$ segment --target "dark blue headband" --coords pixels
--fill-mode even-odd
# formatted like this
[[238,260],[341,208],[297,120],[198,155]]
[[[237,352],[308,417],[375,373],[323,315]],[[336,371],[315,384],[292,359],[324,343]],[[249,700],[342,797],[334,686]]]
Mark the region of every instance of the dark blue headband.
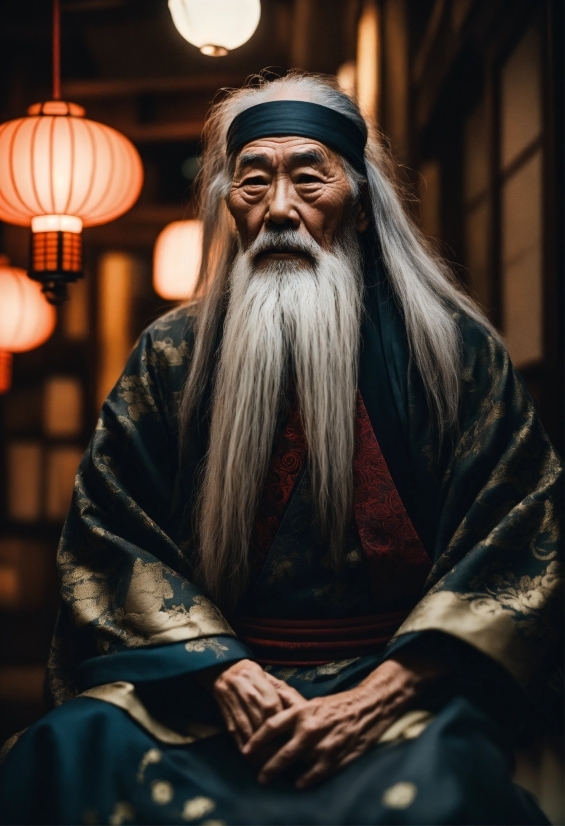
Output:
[[367,138],[366,130],[362,131],[354,121],[334,109],[310,102],[290,100],[278,100],[255,105],[247,109],[235,117],[227,132],[227,154],[231,154],[253,140],[263,137],[296,136],[314,139],[326,145],[341,155],[362,175],[366,174],[364,151]]

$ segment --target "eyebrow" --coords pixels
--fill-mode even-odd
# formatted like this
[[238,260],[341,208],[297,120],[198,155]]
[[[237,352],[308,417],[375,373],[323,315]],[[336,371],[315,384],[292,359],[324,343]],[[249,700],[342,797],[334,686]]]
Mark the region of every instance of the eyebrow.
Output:
[[258,166],[266,168],[270,168],[272,164],[268,156],[262,153],[242,153],[237,160],[237,167],[241,168],[245,166]]
[[307,165],[324,164],[325,159],[322,153],[312,148],[311,150],[299,151],[292,154],[289,160],[292,165]]
[[[303,166],[321,164],[325,163],[325,158],[322,153],[314,149],[299,151],[290,154],[289,161],[292,166]],[[254,166],[268,169],[272,167],[271,161],[268,155],[261,153],[254,153],[248,152],[240,155],[237,161],[237,167],[241,169],[246,166]]]

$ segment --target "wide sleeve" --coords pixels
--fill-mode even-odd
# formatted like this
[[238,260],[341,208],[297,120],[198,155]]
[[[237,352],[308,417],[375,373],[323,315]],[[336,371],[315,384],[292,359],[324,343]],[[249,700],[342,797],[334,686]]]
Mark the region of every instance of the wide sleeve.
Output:
[[[443,637],[461,641],[467,649],[482,653],[512,676],[523,689],[528,690],[537,672],[544,668],[558,642],[562,626],[562,466],[545,433],[527,391],[512,366],[505,348],[470,320],[461,321],[465,358],[460,425],[440,482],[440,495],[435,518],[437,527],[434,564],[423,597],[396,634],[389,647],[389,656],[409,641],[426,639],[422,632],[440,632]],[[430,461],[436,447],[430,442],[421,448]]]
[[178,444],[176,409],[191,352],[192,341],[185,310],[180,310],[163,318],[142,334],[129,359],[123,374],[105,402],[93,436],[77,472],[71,507],[62,535],[57,558],[62,606],[54,637],[48,671],[48,687],[55,704],[73,696],[80,688],[111,680],[148,681],[186,674],[217,664],[250,656],[249,650],[235,638],[235,634],[219,610],[191,581],[193,567],[190,519],[171,519],[178,471]]

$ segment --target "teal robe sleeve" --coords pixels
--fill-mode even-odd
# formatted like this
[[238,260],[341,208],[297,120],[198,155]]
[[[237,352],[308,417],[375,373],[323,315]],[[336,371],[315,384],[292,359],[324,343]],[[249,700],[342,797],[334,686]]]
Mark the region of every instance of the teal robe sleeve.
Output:
[[48,671],[48,688],[55,705],[75,695],[80,688],[113,680],[146,681],[187,674],[213,665],[252,656],[249,650],[237,640],[230,624],[192,582],[190,523],[171,514],[178,469],[176,409],[193,344],[186,307],[161,319],[140,336],[122,375],[106,401],[90,444],[78,470],[72,502],[60,544],[57,561],[61,586],[62,608],[53,642]]

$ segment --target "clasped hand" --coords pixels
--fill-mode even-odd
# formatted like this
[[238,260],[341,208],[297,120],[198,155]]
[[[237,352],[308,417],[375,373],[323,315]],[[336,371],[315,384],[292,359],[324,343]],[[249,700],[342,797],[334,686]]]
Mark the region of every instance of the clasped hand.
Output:
[[250,660],[242,660],[229,667],[212,681],[213,692],[229,731],[243,755],[259,768],[258,782],[267,783],[300,759],[308,767],[295,784],[300,789],[319,783],[367,751],[381,735],[411,704],[420,686],[441,675],[438,668],[428,663],[420,664],[415,668],[394,660],[387,660],[354,689],[323,697],[307,700],[288,684],[277,679]]

